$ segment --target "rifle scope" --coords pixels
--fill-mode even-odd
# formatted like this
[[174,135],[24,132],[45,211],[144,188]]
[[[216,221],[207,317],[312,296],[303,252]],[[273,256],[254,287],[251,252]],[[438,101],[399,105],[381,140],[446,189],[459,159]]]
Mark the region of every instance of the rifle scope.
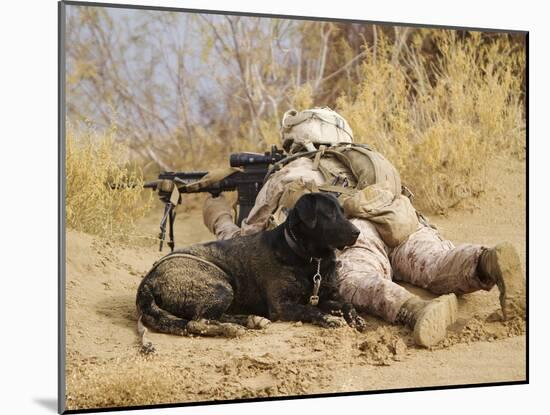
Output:
[[241,167],[253,165],[266,165],[275,163],[281,160],[285,157],[283,152],[275,147],[273,147],[271,152],[267,152],[263,154],[257,153],[250,153],[246,152],[238,153],[234,153],[230,155],[230,167]]

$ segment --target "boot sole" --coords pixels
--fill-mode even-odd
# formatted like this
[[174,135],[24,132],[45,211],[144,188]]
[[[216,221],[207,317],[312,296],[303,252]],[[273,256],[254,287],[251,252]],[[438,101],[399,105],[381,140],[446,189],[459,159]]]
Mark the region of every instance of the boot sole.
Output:
[[457,299],[455,294],[449,294],[438,297],[430,302],[417,320],[414,330],[414,339],[416,344],[425,347],[430,347],[436,344],[445,338],[448,326],[456,322],[458,311],[458,306]]
[[521,268],[519,256],[515,248],[510,243],[501,243],[494,247],[493,251],[495,256],[498,272],[496,276],[496,283],[500,293],[499,299],[504,319],[512,318],[515,314],[525,314],[525,282]]

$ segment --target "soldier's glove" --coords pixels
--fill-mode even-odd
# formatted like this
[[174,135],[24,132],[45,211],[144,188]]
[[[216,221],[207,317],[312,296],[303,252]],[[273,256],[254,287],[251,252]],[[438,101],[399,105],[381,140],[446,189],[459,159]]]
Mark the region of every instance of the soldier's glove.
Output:
[[205,225],[213,234],[217,234],[217,230],[222,224],[229,223],[233,224],[233,210],[229,202],[222,193],[217,197],[208,196],[205,201],[203,207],[203,221]]

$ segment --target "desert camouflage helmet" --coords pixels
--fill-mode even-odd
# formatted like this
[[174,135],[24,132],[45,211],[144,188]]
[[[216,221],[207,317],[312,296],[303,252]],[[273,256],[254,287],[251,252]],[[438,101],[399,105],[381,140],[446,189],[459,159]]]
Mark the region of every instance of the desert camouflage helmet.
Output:
[[295,148],[304,148],[309,151],[315,150],[315,145],[327,145],[329,146],[341,143],[352,143],[353,139],[353,133],[349,125],[345,119],[336,112],[327,107],[321,108],[313,108],[302,111],[298,111],[294,109],[288,110],[283,116],[281,128],[281,137],[283,148],[288,152],[292,153]]

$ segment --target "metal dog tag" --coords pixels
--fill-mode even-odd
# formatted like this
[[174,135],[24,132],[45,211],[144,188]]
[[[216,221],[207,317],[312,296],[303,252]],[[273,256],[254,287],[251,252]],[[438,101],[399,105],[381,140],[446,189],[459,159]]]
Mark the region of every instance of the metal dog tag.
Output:
[[322,277],[321,279],[320,269],[321,259],[319,258],[315,258],[317,262],[317,271],[316,273],[313,277],[313,292],[310,298],[309,304],[313,306],[317,306],[319,301],[319,297],[318,294],[321,282]]
[[315,295],[311,295],[310,298],[309,304],[313,306],[317,306],[319,301],[319,296]]

